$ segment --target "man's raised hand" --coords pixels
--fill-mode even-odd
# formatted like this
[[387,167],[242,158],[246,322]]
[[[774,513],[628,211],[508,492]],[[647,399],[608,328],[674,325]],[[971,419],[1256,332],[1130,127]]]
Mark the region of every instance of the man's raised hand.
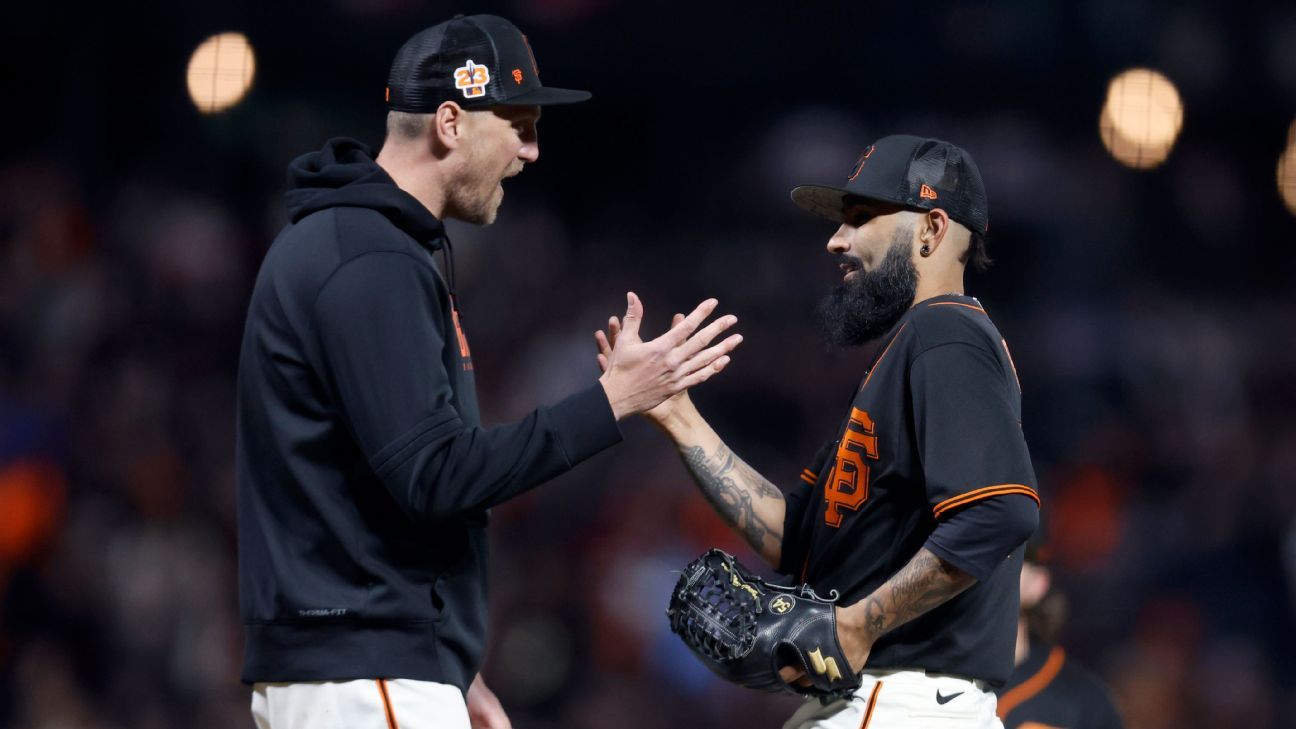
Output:
[[608,334],[596,333],[599,363],[604,371],[600,379],[617,419],[648,411],[664,401],[720,372],[730,361],[729,353],[741,343],[742,335],[731,334],[715,346],[710,344],[716,337],[737,323],[737,317],[730,315],[721,316],[704,327],[700,326],[719,304],[715,299],[706,299],[685,317],[676,316],[671,329],[656,339],[645,342],[640,337],[643,309],[642,301],[631,291],[627,296],[627,311],[621,321],[610,318]]

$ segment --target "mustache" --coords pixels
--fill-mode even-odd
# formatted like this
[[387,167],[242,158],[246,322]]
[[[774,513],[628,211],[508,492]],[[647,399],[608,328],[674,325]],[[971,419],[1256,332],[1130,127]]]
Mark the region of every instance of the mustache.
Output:
[[848,253],[837,253],[833,255],[833,263],[839,267],[851,270],[863,270],[863,261],[858,257]]

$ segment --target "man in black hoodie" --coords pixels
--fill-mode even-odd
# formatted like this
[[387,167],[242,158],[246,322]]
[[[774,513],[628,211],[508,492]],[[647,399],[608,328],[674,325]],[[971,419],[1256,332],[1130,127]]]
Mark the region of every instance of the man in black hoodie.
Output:
[[294,161],[288,170],[290,222],[267,252],[252,295],[238,368],[239,597],[247,634],[242,679],[253,686],[253,714],[260,728],[404,726],[473,727],[507,727],[507,718],[478,675],[486,631],[486,527],[489,509],[539,484],[621,440],[618,420],[646,410],[723,369],[740,336],[710,343],[737,320],[727,315],[702,326],[717,304],[708,299],[660,338],[644,343],[637,334],[643,304],[629,293],[625,328],[603,376],[578,393],[512,423],[487,428],[480,425],[471,354],[456,308],[451,249],[441,219],[491,223],[503,197],[501,182],[538,158],[536,126],[541,106],[585,100],[588,93],[541,86],[526,38],[502,17],[458,17],[417,34],[398,51],[388,80],[388,135],[376,159],[362,143],[340,138]]

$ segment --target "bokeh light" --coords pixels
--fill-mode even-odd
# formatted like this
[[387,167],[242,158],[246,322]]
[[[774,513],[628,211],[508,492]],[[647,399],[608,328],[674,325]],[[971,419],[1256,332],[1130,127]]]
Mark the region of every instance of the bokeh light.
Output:
[[193,102],[200,112],[207,114],[220,112],[238,103],[245,95],[251,86],[255,71],[255,59],[252,47],[242,33],[228,32],[209,37],[197,47],[190,59],[187,71],[188,90]]
[[1100,133],[1104,145],[1116,160],[1128,166],[1143,169],[1155,167],[1165,160],[1174,145],[1183,123],[1183,107],[1178,91],[1170,80],[1158,72],[1148,69],[1131,69],[1116,76],[1109,85],[1107,97],[1100,118]]
[[1279,192],[1289,211],[1296,216],[1296,121],[1294,121],[1289,130],[1287,145],[1278,162],[1277,171],[1277,182]]

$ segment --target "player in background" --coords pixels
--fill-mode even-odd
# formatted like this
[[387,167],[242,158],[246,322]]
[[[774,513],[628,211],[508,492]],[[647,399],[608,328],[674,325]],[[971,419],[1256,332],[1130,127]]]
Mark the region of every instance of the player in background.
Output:
[[[705,497],[758,554],[796,582],[808,582],[821,597],[838,592],[838,638],[851,666],[815,667],[821,675],[847,669],[861,674],[862,687],[849,698],[828,703],[809,701],[784,725],[789,728],[998,727],[993,688],[1006,680],[1013,665],[1022,545],[1037,526],[1038,508],[1034,474],[1021,425],[1020,388],[1005,342],[978,301],[964,293],[964,268],[984,265],[988,214],[984,186],[972,158],[959,147],[937,140],[900,135],[880,139],[859,157],[844,186],[801,186],[791,193],[798,206],[840,224],[826,246],[844,278],[820,306],[827,342],[844,348],[878,340],[877,353],[848,399],[836,439],[825,444],[787,493],[738,458],[683,394],[646,413],[673,441]],[[612,317],[608,332],[595,334],[602,363],[612,354],[620,324]],[[786,680],[804,678],[789,668]]]
[[1109,691],[1098,678],[1071,658],[1056,642],[1065,619],[1066,599],[1053,587],[1051,570],[1046,566],[1048,547],[1033,540],[1027,547],[1020,582],[1021,604],[1014,669],[1006,684],[1000,688],[997,712],[1006,729],[1123,729],[1123,724]]

